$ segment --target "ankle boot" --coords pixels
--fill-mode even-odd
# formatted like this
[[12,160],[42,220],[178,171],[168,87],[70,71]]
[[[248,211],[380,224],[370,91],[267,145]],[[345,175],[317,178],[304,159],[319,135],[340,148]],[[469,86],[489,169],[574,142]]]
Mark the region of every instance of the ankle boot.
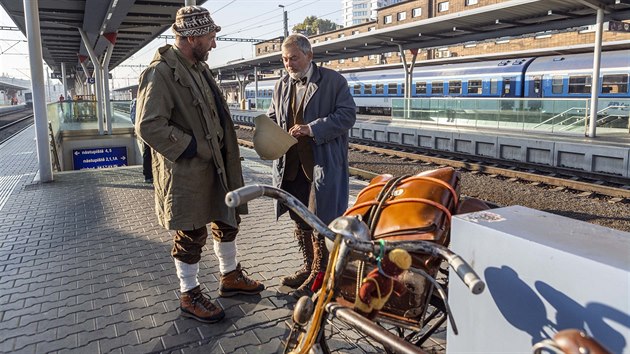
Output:
[[298,242],[298,245],[302,253],[303,259],[303,266],[293,274],[282,278],[281,284],[292,288],[296,288],[303,284],[310,274],[313,257],[313,248],[312,237],[313,233],[312,230],[306,230],[296,229],[294,233],[295,237]]
[[222,297],[230,297],[238,294],[249,295],[253,295],[258,294],[264,290],[265,286],[261,283],[247,276],[246,272],[242,269],[239,262],[236,269],[226,274],[221,275],[220,281],[219,294]]
[[226,315],[222,309],[211,302],[209,297],[202,293],[200,286],[198,286],[191,290],[181,294],[180,303],[181,314],[186,317],[189,317],[205,323],[214,323],[219,321]]
[[313,292],[311,288],[320,272],[325,272],[328,261],[328,251],[326,248],[323,236],[314,234],[312,238],[313,252],[313,260],[310,273],[307,279],[291,294],[294,298],[298,299],[304,296],[312,296]]

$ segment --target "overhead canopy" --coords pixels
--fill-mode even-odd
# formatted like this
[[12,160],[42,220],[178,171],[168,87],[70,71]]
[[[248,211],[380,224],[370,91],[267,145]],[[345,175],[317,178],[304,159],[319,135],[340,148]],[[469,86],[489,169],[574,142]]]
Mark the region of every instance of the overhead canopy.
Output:
[[[109,42],[102,34],[117,33],[117,37],[109,66],[110,70],[116,67],[170,27],[174,21],[177,9],[184,6],[184,0],[43,0],[39,0],[39,13],[44,62],[56,72],[61,72],[61,63],[69,64],[71,73],[78,63],[78,55],[88,56],[88,52],[82,42],[78,27],[86,33],[97,56],[101,56],[106,50]],[[20,30],[26,35],[23,0],[1,0],[0,4],[5,10]],[[197,4],[202,4],[206,0],[197,0]]]
[[21,91],[26,90],[30,90],[30,88],[2,81],[0,81],[0,91],[9,90],[16,90]]
[[[630,19],[630,0],[512,0],[478,8],[366,32],[313,44],[314,60],[320,62],[387,52],[399,50],[398,44],[405,50],[441,47],[458,44],[504,37],[511,37],[546,31],[562,30],[595,24],[597,8],[603,8],[605,12],[604,21]],[[255,66],[262,70],[273,70],[282,66],[281,55],[279,52],[212,68],[226,74],[236,73],[240,75],[251,73]]]

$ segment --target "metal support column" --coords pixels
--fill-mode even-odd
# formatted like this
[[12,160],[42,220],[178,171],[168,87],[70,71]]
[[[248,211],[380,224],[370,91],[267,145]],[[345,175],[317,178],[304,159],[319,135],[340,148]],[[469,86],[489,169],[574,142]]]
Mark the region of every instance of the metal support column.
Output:
[[67,95],[67,85],[66,70],[65,63],[63,62],[61,63],[62,79],[63,91],[62,95],[63,95],[65,99]]
[[414,67],[418,52],[418,49],[410,49],[412,56],[411,62],[407,65],[406,55],[402,45],[398,44],[400,54],[403,61],[403,66],[405,70],[405,74],[404,101],[404,118],[406,119],[410,118],[411,102],[411,94],[413,74]]
[[36,134],[36,139],[39,173],[39,180],[42,182],[48,182],[53,181],[53,175],[49,142],[48,123],[45,99],[43,64],[43,59],[39,16],[38,9],[38,0],[25,0],[24,5],[25,25],[27,34],[29,51],[29,59],[33,100],[34,123]]
[[91,60],[95,68],[94,73],[95,77],[96,95],[96,99],[97,119],[98,123],[99,135],[103,135],[104,131],[104,124],[102,106],[103,95],[102,90],[102,80],[101,76],[102,68],[97,56],[94,52],[91,44],[89,38],[83,30],[79,28],[78,30],[81,34],[82,40],[87,50]]
[[91,94],[90,91],[89,87],[90,87],[87,82],[91,76],[86,63],[87,57],[83,55],[77,54],[79,59],[79,61],[84,73],[86,82],[85,83],[84,88],[85,86],[84,94]]
[[113,51],[116,39],[117,33],[108,33],[103,36],[110,42],[109,44],[104,58],[102,67],[103,73],[103,81],[102,81],[104,96],[103,103],[105,110],[105,114],[107,125],[107,131],[110,136],[112,133],[112,117],[110,104],[109,83],[109,64]]
[[254,75],[255,91],[254,95],[255,109],[258,110],[259,110],[258,101],[258,67],[254,67]]
[[591,97],[590,116],[587,136],[592,138],[596,137],[596,130],[598,111],[599,79],[600,74],[601,58],[602,39],[603,25],[604,11],[601,7],[597,9],[595,41],[594,50],[593,71],[592,78]]

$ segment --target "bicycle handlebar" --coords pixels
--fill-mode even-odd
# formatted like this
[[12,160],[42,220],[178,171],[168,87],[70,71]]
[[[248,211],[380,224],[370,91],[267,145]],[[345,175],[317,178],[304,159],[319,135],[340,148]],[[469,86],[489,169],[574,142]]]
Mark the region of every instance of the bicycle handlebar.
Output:
[[[291,194],[283,190],[267,185],[254,184],[242,187],[228,193],[225,198],[226,205],[230,207],[236,207],[262,196],[270,197],[278,200],[298,215],[320,234],[332,241],[335,241],[336,234],[303,204]],[[480,294],[485,288],[485,284],[478,276],[466,261],[446,247],[427,241],[386,241],[384,245],[384,251],[389,251],[395,248],[400,248],[414,252],[421,252],[440,257],[448,262],[450,266],[473,294]],[[353,250],[378,254],[381,250],[382,245],[371,241],[364,241],[346,235],[342,235],[344,243]]]

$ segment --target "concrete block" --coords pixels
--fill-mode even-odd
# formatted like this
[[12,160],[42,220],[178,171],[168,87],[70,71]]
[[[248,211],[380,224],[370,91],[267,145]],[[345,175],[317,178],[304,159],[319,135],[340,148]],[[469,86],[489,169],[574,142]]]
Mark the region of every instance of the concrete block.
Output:
[[447,337],[447,353],[531,353],[532,344],[551,337],[559,330],[573,328],[584,330],[603,344],[613,353],[630,353],[630,257],[630,233],[615,230],[519,206],[482,211],[453,217],[451,249],[469,262],[488,286],[481,295],[472,295],[461,281],[452,278],[449,284],[449,301],[460,335],[455,335],[449,326]]

